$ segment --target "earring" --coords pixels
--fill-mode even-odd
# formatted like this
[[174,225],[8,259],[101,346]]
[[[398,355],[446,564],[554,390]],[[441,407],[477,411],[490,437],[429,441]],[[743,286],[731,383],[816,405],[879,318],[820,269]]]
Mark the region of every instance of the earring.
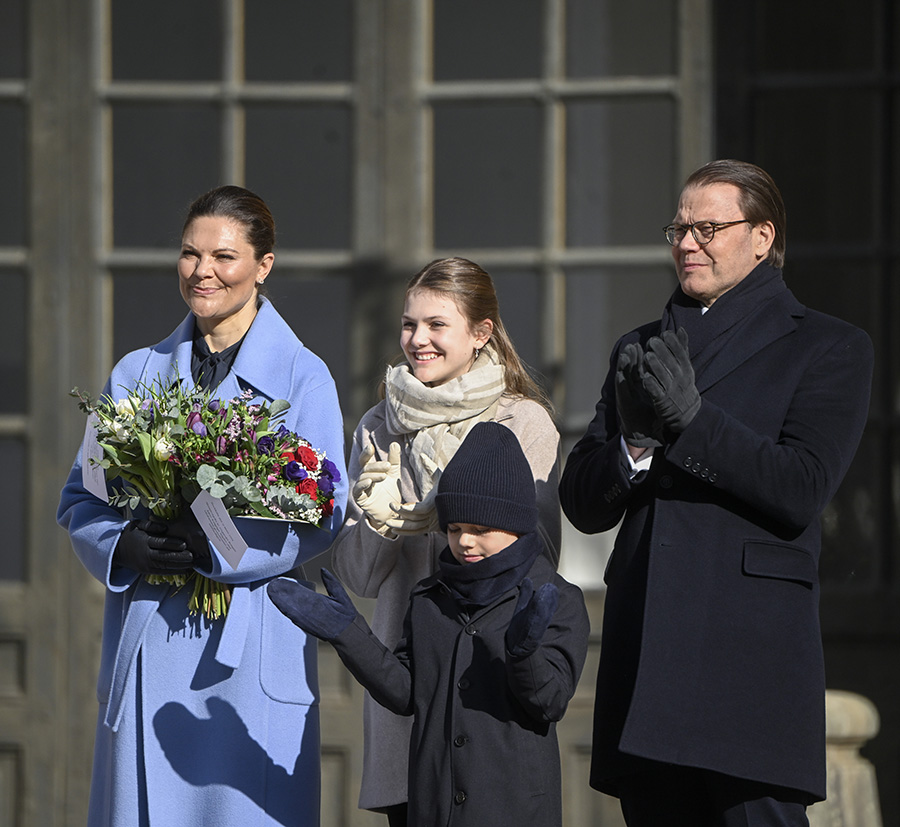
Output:
[[474,355],[476,360],[477,359],[481,351],[481,348],[477,348],[477,346],[474,350]]

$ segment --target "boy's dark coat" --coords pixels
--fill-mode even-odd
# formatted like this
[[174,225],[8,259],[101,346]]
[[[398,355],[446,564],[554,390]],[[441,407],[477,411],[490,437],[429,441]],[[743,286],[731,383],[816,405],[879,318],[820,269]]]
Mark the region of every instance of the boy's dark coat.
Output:
[[420,583],[413,591],[404,626],[404,636],[393,654],[376,639],[361,616],[333,642],[344,663],[379,702],[397,713],[415,715],[410,752],[409,825],[417,827],[531,823],[543,827],[561,826],[561,790],[560,763],[555,728],[575,690],[586,654],[589,623],[580,589],[561,578],[543,556],[538,556],[528,575],[536,588],[549,581],[559,588],[559,606],[537,652],[516,662],[505,651],[505,633],[517,602],[518,587],[507,592],[489,606],[467,616],[438,573]]

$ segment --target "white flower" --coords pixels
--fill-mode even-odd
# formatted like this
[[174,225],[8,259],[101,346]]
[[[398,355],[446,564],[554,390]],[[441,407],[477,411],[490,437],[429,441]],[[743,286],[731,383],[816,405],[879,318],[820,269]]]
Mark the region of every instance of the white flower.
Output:
[[130,397],[126,397],[118,402],[115,407],[116,414],[119,416],[134,418],[136,411],[135,401]]
[[175,446],[169,439],[162,437],[156,441],[153,451],[154,458],[159,461],[166,461],[171,457],[175,450]]
[[121,443],[125,443],[131,438],[131,430],[127,425],[115,420],[109,424],[112,438],[116,441]]

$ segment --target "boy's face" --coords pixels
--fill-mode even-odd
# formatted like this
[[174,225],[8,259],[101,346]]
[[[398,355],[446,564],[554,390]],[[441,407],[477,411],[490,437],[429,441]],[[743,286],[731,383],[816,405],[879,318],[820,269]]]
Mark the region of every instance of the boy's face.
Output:
[[447,535],[451,553],[458,562],[464,565],[478,562],[483,559],[495,555],[515,542],[520,536],[511,532],[479,525],[460,523],[448,523],[447,528]]

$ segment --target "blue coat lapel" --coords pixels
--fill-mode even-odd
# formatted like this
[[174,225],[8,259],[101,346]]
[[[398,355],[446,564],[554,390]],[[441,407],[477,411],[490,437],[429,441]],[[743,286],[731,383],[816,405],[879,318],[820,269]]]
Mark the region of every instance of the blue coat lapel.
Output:
[[[289,391],[291,373],[289,364],[285,366],[283,350],[285,342],[293,342],[297,337],[268,300],[263,296],[259,310],[239,351],[232,369],[219,386],[215,395],[222,399],[232,399],[248,387],[267,399],[285,398]],[[188,387],[193,386],[191,364],[194,316],[189,312],[180,325],[165,339],[151,349],[143,373],[142,382],[151,383],[159,376],[183,379]]]

